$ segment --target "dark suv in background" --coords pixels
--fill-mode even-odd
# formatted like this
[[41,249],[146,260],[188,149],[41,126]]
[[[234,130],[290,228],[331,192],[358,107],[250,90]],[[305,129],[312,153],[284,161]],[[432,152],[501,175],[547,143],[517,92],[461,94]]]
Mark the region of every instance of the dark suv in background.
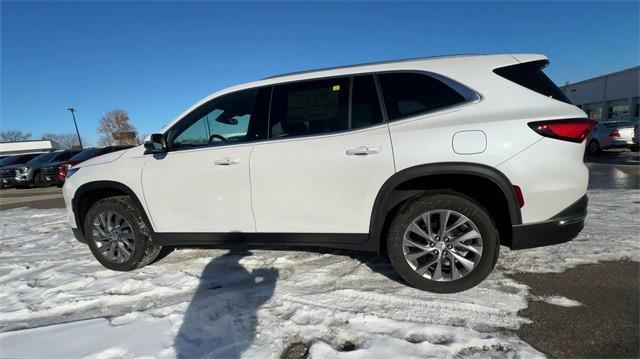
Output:
[[69,168],[91,158],[105,154],[133,147],[132,145],[121,145],[117,146],[109,146],[102,148],[87,148],[83,150],[67,160],[51,163],[47,166],[42,168],[40,174],[43,186],[47,186],[56,185],[60,187],[63,185]]
[[80,151],[78,150],[65,150],[46,153],[41,154],[23,163],[19,162],[13,165],[5,166],[0,169],[0,177],[3,188],[10,187],[27,187],[33,185],[40,187],[46,186],[46,182],[43,182],[44,178],[40,173],[43,168],[55,162],[68,160]]
[[10,170],[6,171],[7,177],[4,176],[5,171],[4,170],[5,166],[8,170],[12,166],[25,163],[38,156],[43,154],[41,153],[32,153],[30,154],[12,155],[3,157],[0,161],[0,188],[5,188],[10,186],[10,184],[13,184],[13,180],[9,176]]

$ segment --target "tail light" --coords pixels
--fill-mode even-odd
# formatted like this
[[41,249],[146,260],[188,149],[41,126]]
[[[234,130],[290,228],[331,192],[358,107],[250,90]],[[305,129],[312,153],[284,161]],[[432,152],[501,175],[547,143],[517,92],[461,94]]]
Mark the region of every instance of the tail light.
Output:
[[573,142],[580,143],[587,137],[597,124],[597,122],[589,119],[567,119],[565,120],[558,120],[540,121],[528,123],[529,127],[539,134],[546,137]]
[[58,179],[61,181],[65,181],[65,179],[67,175],[68,170],[71,166],[71,164],[63,164],[58,167]]
[[619,129],[618,131],[617,129],[612,131],[611,131],[609,135],[609,137],[620,137]]

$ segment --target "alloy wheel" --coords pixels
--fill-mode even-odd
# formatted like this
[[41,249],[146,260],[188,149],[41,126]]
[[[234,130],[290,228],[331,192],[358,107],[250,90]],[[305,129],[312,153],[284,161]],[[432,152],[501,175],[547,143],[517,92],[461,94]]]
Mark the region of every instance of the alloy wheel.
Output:
[[96,215],[92,224],[92,239],[95,243],[98,250],[104,258],[114,263],[122,263],[128,261],[131,257],[135,249],[135,234],[131,225],[123,216],[114,211],[102,211]]
[[429,211],[420,215],[411,222],[405,231],[402,243],[404,258],[412,269],[418,274],[430,280],[444,282],[457,280],[471,273],[478,264],[482,256],[482,237],[476,225],[467,217],[456,211],[443,209]]

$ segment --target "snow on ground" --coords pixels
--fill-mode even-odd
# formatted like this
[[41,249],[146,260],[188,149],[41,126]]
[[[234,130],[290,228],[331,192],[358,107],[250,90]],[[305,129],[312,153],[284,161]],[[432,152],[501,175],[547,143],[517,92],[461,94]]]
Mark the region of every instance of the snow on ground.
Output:
[[[129,358],[145,356],[164,358],[192,358],[277,357],[292,342],[310,343],[310,356],[319,358],[402,357],[528,357],[543,356],[513,335],[513,331],[528,320],[517,315],[518,311],[527,307],[528,287],[503,275],[514,272],[559,272],[579,264],[622,259],[640,260],[640,247],[637,230],[640,223],[640,191],[590,191],[590,212],[586,228],[576,240],[562,245],[522,251],[503,251],[495,271],[479,286],[462,293],[443,295],[422,292],[402,284],[388,263],[374,255],[339,252],[319,253],[296,251],[252,250],[248,252],[231,252],[227,250],[193,249],[175,251],[161,261],[134,272],[123,273],[106,270],[95,261],[86,246],[76,242],[67,226],[64,210],[15,209],[1,212],[0,231],[0,357],[64,357]],[[534,298],[559,305],[580,305],[569,298]]]

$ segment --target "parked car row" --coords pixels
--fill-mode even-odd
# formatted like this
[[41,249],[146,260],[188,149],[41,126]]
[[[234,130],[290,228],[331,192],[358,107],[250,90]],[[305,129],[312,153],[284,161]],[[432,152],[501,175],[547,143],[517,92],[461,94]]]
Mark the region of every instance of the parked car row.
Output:
[[0,188],[19,187],[45,187],[56,185],[61,187],[64,183],[68,169],[72,166],[94,157],[104,154],[132,147],[133,146],[111,146],[102,148],[89,148],[82,150],[69,150],[57,151],[35,154],[29,154],[10,156],[0,159]]
[[587,143],[587,150],[589,154],[594,155],[599,153],[600,151],[613,148],[628,148],[634,151],[638,151],[639,147],[638,134],[638,122],[636,119],[635,123],[631,121],[603,122],[598,122],[597,126],[593,131],[590,136]]

